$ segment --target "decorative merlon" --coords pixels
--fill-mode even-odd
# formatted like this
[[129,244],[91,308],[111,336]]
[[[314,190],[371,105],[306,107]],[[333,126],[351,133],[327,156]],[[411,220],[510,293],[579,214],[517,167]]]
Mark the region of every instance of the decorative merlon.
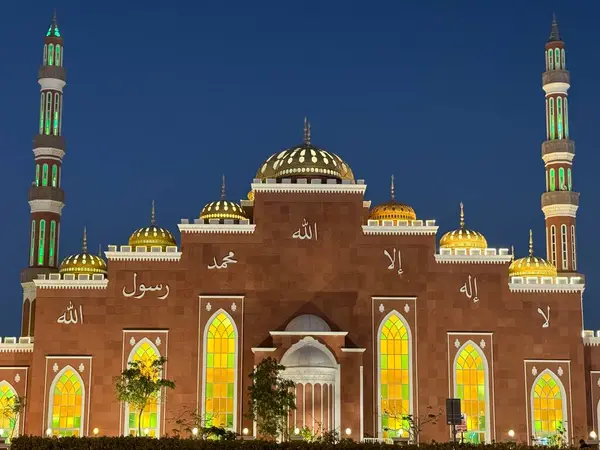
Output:
[[512,259],[512,255],[509,254],[509,249],[502,248],[498,249],[494,248],[487,248],[483,249],[479,248],[458,248],[454,249],[450,248],[440,248],[439,254],[434,255],[437,263],[464,263],[487,264],[500,264],[509,263]]
[[582,277],[516,277],[510,277],[509,288],[511,292],[549,292],[560,293],[583,292],[585,288],[585,285]]
[[369,219],[366,225],[362,226],[363,233],[366,235],[435,235],[437,232],[439,227],[435,225],[436,221],[434,220],[414,220],[410,221],[406,220],[400,220],[396,221],[392,220],[373,220]]
[[108,260],[119,261],[179,261],[181,257],[182,253],[178,250],[177,246],[167,246],[165,250],[160,246],[152,246],[149,251],[146,246],[139,246],[133,247],[128,245],[124,245],[119,247],[115,245],[109,245],[105,254]]
[[584,345],[587,346],[600,346],[600,330],[599,330],[594,333],[594,331],[592,330],[584,330],[582,333],[582,337]]
[[225,220],[224,223],[219,223],[218,219],[210,219],[206,224],[204,220],[199,219],[195,219],[193,223],[189,223],[189,219],[182,219],[181,223],[177,225],[181,233],[201,233],[205,234],[209,233],[220,234],[253,234],[255,231],[256,225],[250,223],[248,219],[239,220],[239,223],[235,223],[230,219]]
[[36,287],[42,289],[106,289],[108,285],[108,281],[103,274],[92,274],[91,279],[89,274],[78,274],[77,277],[73,274],[69,274],[51,273],[47,278],[46,274],[39,274],[38,279],[34,279],[33,281]]
[[0,336],[0,353],[10,353],[33,352],[34,341],[34,337],[9,337],[1,338]]
[[353,182],[349,180],[342,180],[341,184],[337,184],[337,180],[331,179],[324,180],[322,179],[293,179],[284,178],[279,183],[277,179],[270,179],[263,180],[254,178],[251,188],[254,192],[277,193],[326,193],[349,194],[364,194],[366,190],[366,185],[363,180],[357,180]]

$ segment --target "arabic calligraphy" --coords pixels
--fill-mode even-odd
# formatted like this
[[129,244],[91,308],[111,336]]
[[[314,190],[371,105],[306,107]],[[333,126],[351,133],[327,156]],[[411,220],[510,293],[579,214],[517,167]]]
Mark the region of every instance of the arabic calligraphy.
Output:
[[212,265],[208,265],[208,269],[220,269],[227,268],[229,264],[234,264],[238,262],[238,261],[232,258],[235,256],[234,252],[230,251],[229,250],[228,255],[222,258],[222,260],[221,265],[217,263],[216,257],[213,257],[213,263]]
[[138,299],[140,299],[145,296],[146,292],[165,291],[164,294],[157,297],[159,300],[163,300],[167,298],[170,292],[169,285],[164,285],[160,284],[153,286],[147,286],[142,283],[137,287],[137,273],[134,273],[133,278],[133,287],[132,291],[128,292],[126,291],[127,287],[125,285],[123,288],[122,293],[124,297],[132,297]]
[[468,299],[472,298],[474,303],[476,303],[479,301],[478,292],[477,282],[477,278],[470,275],[468,275],[468,280],[459,290],[459,292],[464,293]]
[[62,324],[75,324],[79,323],[83,324],[84,321],[82,305],[81,304],[77,310],[70,300],[68,305],[66,311],[58,318],[56,322]]
[[[390,263],[388,266],[388,270],[394,270],[396,267],[396,255],[398,256],[397,263],[398,261],[397,268],[397,272],[399,275],[403,273],[403,269],[401,267],[401,252],[395,248],[392,248],[393,252],[391,255],[386,248],[383,251],[384,255],[389,259]],[[393,253],[393,258],[392,256]]]
[[549,326],[550,312],[550,308],[551,307],[547,306],[547,313],[543,313],[545,312],[540,308],[537,309],[537,312],[545,319],[545,323],[542,326],[542,328],[548,328]]
[[303,219],[301,226],[298,230],[293,233],[292,239],[299,239],[303,240],[306,239],[310,240],[313,239],[313,227],[314,225],[314,237],[315,241],[318,240],[317,224],[315,222],[311,227],[307,220]]

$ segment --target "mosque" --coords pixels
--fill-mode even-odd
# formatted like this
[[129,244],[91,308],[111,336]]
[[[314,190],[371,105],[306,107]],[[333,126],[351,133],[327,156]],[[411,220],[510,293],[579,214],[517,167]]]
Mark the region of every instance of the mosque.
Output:
[[[586,281],[577,268],[576,221],[580,195],[573,190],[574,143],[569,132],[568,96],[570,75],[566,68],[565,47],[555,19],[546,45],[542,80],[546,109],[546,137],[541,146],[546,182],[540,201],[546,222],[545,257],[536,252],[529,232],[529,255],[517,256],[510,249],[491,247],[482,233],[469,227],[467,209],[457,207],[457,229],[441,233],[435,220],[422,218],[395,193],[392,179],[390,200],[375,206],[365,197],[366,185],[343,158],[314,144],[309,123],[305,122],[303,141],[266,158],[252,179],[247,199],[236,202],[223,195],[203,208],[197,218],[181,220],[178,239],[156,220],[153,206],[150,220],[119,245],[110,245],[100,256],[88,251],[84,233],[82,251],[60,260],[59,249],[64,193],[61,180],[66,146],[62,130],[63,93],[66,83],[63,37],[54,18],[44,39],[42,65],[39,70],[40,98],[39,127],[33,143],[35,179],[28,193],[30,209],[28,266],[22,272],[22,335],[0,340],[0,406],[9,405],[18,395],[27,399],[24,410],[15,421],[0,416],[0,433],[75,436],[137,434],[138,414],[115,398],[114,379],[133,360],[148,362],[166,356],[165,376],[178,385],[155,400],[141,417],[143,433],[156,437],[171,434],[182,411],[196,410],[207,424],[225,427],[250,438],[256,435],[256,424],[247,418],[249,373],[265,357],[274,357],[286,367],[283,376],[296,382],[296,410],[289,415],[289,429],[307,427],[319,433],[335,429],[355,440],[409,437],[406,415],[422,417],[430,411],[445,410],[446,398],[460,398],[465,440],[470,442],[513,441],[546,444],[560,435],[572,443],[597,433],[600,401],[600,336],[583,330],[582,297]],[[444,441],[452,436],[445,418],[424,427],[418,439]],[[527,229],[514,239],[527,240]]]

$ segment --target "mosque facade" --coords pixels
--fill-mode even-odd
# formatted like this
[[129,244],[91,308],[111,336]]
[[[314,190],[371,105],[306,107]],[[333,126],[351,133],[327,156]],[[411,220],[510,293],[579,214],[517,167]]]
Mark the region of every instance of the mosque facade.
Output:
[[[35,180],[28,192],[30,209],[28,266],[22,272],[23,302],[21,335],[0,341],[0,406],[7,407],[17,396],[26,398],[25,408],[16,421],[0,417],[0,433],[77,436],[137,434],[137,413],[115,398],[114,380],[131,361],[150,362],[160,356],[168,358],[163,375],[177,384],[150,404],[141,419],[144,433],[153,436],[172,434],[177,417],[195,410],[207,425],[223,426],[249,437],[256,436],[256,425],[247,418],[249,375],[263,358],[273,357],[286,367],[283,376],[296,382],[296,408],[288,417],[290,429],[307,427],[319,434],[333,429],[356,440],[409,438],[407,415],[419,417],[445,410],[446,398],[460,398],[466,439],[471,442],[511,441],[548,443],[560,435],[572,443],[597,431],[600,401],[600,337],[583,330],[582,297],[586,281],[577,268],[576,237],[579,194],[573,190],[574,141],[570,137],[567,93],[570,83],[563,42],[555,20],[544,50],[546,65],[542,77],[546,108],[546,138],[541,147],[547,183],[540,202],[546,221],[546,258],[534,254],[531,233],[529,255],[517,258],[510,249],[490,247],[483,234],[467,227],[463,205],[457,213],[458,229],[441,234],[435,220],[422,218],[396,197],[392,182],[390,200],[374,207],[365,196],[366,185],[340,156],[313,144],[309,123],[305,123],[302,143],[270,155],[254,175],[247,200],[227,200],[224,183],[221,198],[204,206],[198,218],[179,222],[179,243],[168,229],[157,225],[153,204],[150,223],[133,232],[126,245],[110,245],[101,256],[88,251],[84,232],[82,252],[58,259],[64,193],[61,181],[66,146],[62,131],[63,92],[66,85],[63,37],[54,18],[43,43],[43,64],[39,70],[40,98],[39,130],[33,141]],[[436,424],[425,425],[418,439],[444,441],[451,437],[444,415]]]

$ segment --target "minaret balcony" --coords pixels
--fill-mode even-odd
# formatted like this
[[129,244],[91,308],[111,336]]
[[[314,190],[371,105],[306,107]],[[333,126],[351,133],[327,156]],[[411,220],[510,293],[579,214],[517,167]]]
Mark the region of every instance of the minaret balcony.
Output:
[[545,85],[552,83],[565,83],[570,84],[570,76],[569,71],[563,70],[554,70],[552,71],[547,71],[542,74],[542,84]]
[[38,72],[38,79],[47,78],[53,78],[61,80],[66,82],[66,71],[64,67],[58,66],[41,66]]
[[41,134],[43,135],[36,135],[33,140],[33,148],[41,148],[39,147],[62,149],[60,150],[65,150],[66,145],[64,137],[62,136],[47,135]]
[[37,200],[50,200],[59,202],[64,203],[65,196],[64,192],[61,188],[49,186],[33,186],[29,188],[28,197],[28,201]]
[[560,139],[556,140],[552,140],[546,141],[542,143],[542,157],[548,154],[555,153],[566,153],[575,154],[575,142],[571,140],[567,139]]
[[546,192],[542,194],[541,200],[541,204],[542,208],[549,206],[556,205],[568,205],[579,206],[579,193],[565,190],[566,191],[558,191]]

